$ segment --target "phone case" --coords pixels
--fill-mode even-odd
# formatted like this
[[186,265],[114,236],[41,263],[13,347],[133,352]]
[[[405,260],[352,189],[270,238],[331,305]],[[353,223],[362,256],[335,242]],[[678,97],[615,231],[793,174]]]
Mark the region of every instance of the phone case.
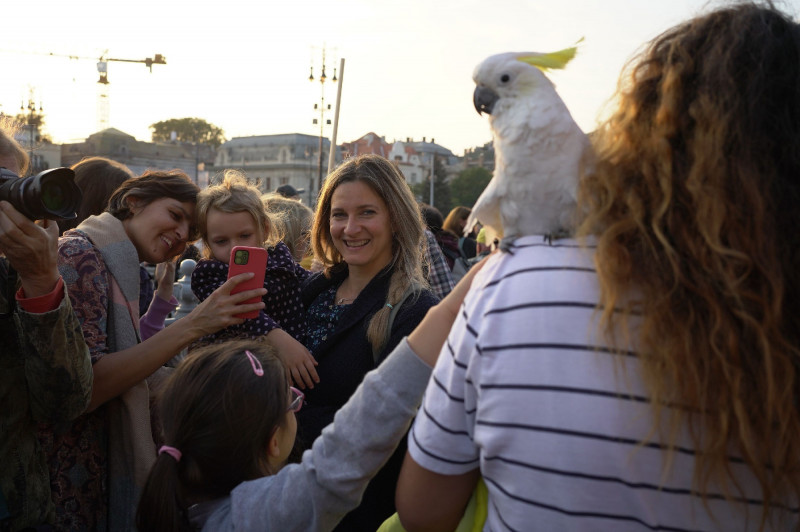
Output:
[[[231,292],[233,294],[249,290],[263,287],[266,267],[268,258],[267,251],[259,247],[237,246],[231,250],[229,262],[229,267],[228,278],[247,272],[252,272],[255,274],[253,278],[243,282],[236,286]],[[236,315],[236,317],[247,319],[252,319],[258,316],[260,310],[255,310],[250,312]],[[239,304],[246,304],[259,302],[261,298],[257,296]]]

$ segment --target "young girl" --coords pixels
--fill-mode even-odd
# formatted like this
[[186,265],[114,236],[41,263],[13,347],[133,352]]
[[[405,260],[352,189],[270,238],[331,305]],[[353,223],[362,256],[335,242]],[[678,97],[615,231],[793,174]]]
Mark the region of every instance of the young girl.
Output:
[[304,310],[300,298],[300,283],[310,274],[295,262],[291,252],[272,228],[269,217],[264,208],[258,189],[248,184],[244,176],[234,171],[227,171],[221,184],[209,187],[199,193],[197,206],[198,226],[204,245],[204,259],[199,261],[192,275],[191,285],[194,293],[202,301],[226,281],[231,248],[238,246],[265,247],[269,253],[264,283],[267,293],[263,298],[265,307],[257,317],[202,338],[196,346],[238,337],[258,338],[263,336],[279,353],[295,384],[301,388],[312,387],[319,381],[315,368],[316,362],[309,352],[297,339],[301,339],[305,328]]
[[407,429],[444,340],[460,308],[477,266],[443,301],[431,309],[421,323],[363,383],[299,464],[284,465],[295,439],[296,427],[295,413],[302,407],[303,395],[288,386],[286,372],[268,346],[250,339],[207,346],[188,357],[166,382],[158,403],[166,445],[162,446],[141,496],[136,528],[149,531],[228,530],[330,530],[351,509],[358,504],[368,482],[392,452]]

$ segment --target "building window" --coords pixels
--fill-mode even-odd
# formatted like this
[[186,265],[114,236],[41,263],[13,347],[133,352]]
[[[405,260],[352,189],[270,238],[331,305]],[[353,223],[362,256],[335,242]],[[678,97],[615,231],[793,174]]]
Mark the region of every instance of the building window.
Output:
[[266,191],[270,191],[272,188],[271,181],[271,177],[265,177],[264,180],[264,186]]

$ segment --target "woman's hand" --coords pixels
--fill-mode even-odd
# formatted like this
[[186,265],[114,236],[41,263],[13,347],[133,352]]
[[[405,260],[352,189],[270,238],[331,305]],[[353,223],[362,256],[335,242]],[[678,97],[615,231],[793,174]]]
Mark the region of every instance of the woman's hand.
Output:
[[[235,276],[229,279],[202,302],[183,319],[189,320],[190,330],[194,340],[213,333],[230,326],[243,323],[244,319],[235,316],[254,310],[261,310],[266,305],[260,299],[267,291],[262,287],[231,295],[231,291],[239,284],[244,281],[250,279],[255,275],[251,272],[246,272]],[[259,301],[254,303],[242,304],[242,302],[254,297],[258,297]]]
[[155,280],[157,284],[157,293],[160,298],[169,302],[172,298],[173,294],[176,265],[174,260],[157,264],[155,270]]
[[465,297],[471,286],[472,281],[476,274],[485,264],[488,260],[488,256],[469,269],[462,279],[458,282],[452,291],[441,301],[429,310],[425,317],[408,337],[408,342],[413,351],[428,364],[433,367],[455,320]]
[[266,335],[266,340],[276,351],[276,353],[290,373],[293,384],[301,389],[310,388],[314,388],[314,384],[319,382],[319,378],[315,368],[318,363],[313,357],[307,348],[282,329],[274,329]]

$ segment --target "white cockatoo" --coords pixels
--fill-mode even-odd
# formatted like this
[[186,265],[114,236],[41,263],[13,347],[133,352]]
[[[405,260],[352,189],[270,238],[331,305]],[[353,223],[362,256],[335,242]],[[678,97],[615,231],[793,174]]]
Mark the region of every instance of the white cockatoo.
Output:
[[549,237],[570,231],[576,204],[577,183],[583,167],[591,162],[592,152],[588,138],[575,122],[544,71],[553,68],[563,68],[574,56],[577,49],[573,47],[553,53],[506,53],[490,56],[476,67],[473,76],[476,86],[473,99],[477,113],[487,112],[493,133],[495,161],[493,177],[475,204],[466,225],[466,231],[470,231],[478,221],[487,227],[487,243],[495,236],[502,237],[501,248],[508,250],[515,237],[540,234]]

